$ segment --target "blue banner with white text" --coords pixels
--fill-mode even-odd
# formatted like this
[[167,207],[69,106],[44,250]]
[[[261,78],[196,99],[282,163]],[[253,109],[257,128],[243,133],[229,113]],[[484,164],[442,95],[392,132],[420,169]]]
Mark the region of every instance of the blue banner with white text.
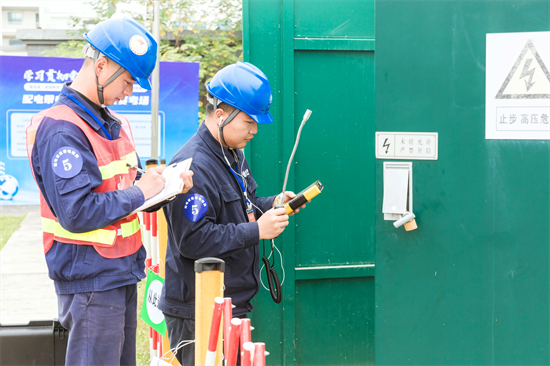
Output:
[[[0,56],[0,136],[5,136],[0,139],[0,205],[32,205],[39,204],[38,188],[33,178],[27,157],[26,140],[26,130],[33,115],[42,110],[52,107],[58,99],[63,83],[70,82],[75,78],[83,63],[83,59],[38,57]],[[165,158],[168,162],[178,150],[198,129],[199,63],[167,62],[160,62],[159,133],[159,158]],[[151,155],[151,91],[142,88],[135,83],[133,94],[109,108],[126,117],[130,122],[137,152],[143,164]]]

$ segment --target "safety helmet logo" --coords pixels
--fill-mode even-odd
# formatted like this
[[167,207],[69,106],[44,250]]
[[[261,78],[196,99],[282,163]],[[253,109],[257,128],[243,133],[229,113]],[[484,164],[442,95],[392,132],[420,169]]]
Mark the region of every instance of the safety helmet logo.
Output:
[[132,52],[137,55],[143,55],[147,52],[148,48],[147,42],[146,41],[142,36],[138,35],[133,35],[135,36],[132,36],[129,42],[129,46]]

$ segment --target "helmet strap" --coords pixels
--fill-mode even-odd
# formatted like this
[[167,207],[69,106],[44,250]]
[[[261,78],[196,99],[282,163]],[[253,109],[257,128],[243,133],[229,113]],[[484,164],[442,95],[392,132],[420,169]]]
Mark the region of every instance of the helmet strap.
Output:
[[[225,141],[223,134],[223,127],[224,127],[228,124],[241,112],[239,109],[235,108],[231,114],[227,117],[223,123],[224,124],[218,124],[218,127],[219,135],[224,145],[229,146]],[[213,101],[214,111],[218,110],[217,109],[218,102],[219,100],[215,97],[213,97]]]
[[[94,72],[95,76],[98,93],[98,98],[101,108],[105,108],[104,102],[103,89],[111,83],[126,70],[122,67],[122,66],[102,85],[100,85],[98,80],[98,76],[96,72]],[[97,61],[99,59],[100,53],[97,49],[94,52],[94,68]]]

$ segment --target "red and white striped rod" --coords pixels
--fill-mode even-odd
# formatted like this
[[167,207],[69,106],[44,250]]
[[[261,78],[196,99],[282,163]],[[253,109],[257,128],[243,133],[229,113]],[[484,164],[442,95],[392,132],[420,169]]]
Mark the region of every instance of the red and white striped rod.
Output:
[[220,297],[216,297],[214,300],[214,307],[211,326],[207,351],[205,366],[216,366],[215,363],[217,348],[218,339],[222,314],[223,310],[224,299]]
[[232,316],[232,299],[230,298],[224,298],[223,311],[223,320],[224,326],[223,326],[224,348],[224,356],[227,357],[228,352],[229,332]]
[[[150,213],[142,212],[143,224],[145,228],[143,235],[143,244],[146,250],[147,255],[146,264],[145,262],[146,270],[151,267],[152,262],[151,255],[151,220]],[[149,330],[150,344],[150,354],[152,360],[156,357],[156,340],[155,331],[150,326]]]
[[226,366],[236,366],[238,356],[239,346],[239,340],[241,332],[241,325],[242,321],[238,318],[233,318],[231,321],[231,325],[229,333],[228,350],[228,354],[226,354]]
[[244,351],[241,355],[241,366],[252,366],[253,364],[254,351],[255,347],[253,343],[251,342],[240,342],[244,344],[242,346]]
[[150,217],[150,213],[144,212],[142,212],[143,222],[143,223],[145,227],[145,231],[143,237],[143,244],[146,250],[147,254],[146,265],[146,269],[150,267],[151,267],[151,230]]
[[254,343],[255,348],[254,353],[253,362],[253,366],[265,366],[265,356],[269,354],[268,352],[265,352],[265,343]]
[[240,341],[241,346],[240,351],[242,357],[242,355],[244,351],[244,343],[252,341],[251,340],[251,328],[250,323],[251,323],[250,319],[242,319],[241,332],[241,337],[240,335],[241,343]]
[[156,267],[159,263],[159,259],[158,236],[158,231],[157,212],[152,212],[150,217],[151,225],[152,226],[151,233],[152,237],[151,238],[151,251],[152,265]]

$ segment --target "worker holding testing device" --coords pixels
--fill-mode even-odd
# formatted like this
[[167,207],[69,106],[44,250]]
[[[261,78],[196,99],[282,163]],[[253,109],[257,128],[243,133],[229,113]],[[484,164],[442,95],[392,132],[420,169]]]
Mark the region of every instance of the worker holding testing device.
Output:
[[[162,175],[164,167],[153,168],[142,174],[136,171],[139,163],[129,123],[125,118],[105,108],[132,94],[134,82],[146,89],[151,89],[149,78],[156,64],[157,44],[153,37],[141,24],[130,18],[117,18],[98,23],[86,36],[85,61],[74,81],[63,86],[59,100],[54,106],[34,116],[27,131],[27,150],[33,174],[40,190],[44,250],[50,278],[54,281],[58,301],[59,321],[69,332],[66,365],[136,365],[137,292],[135,284],[145,277],[145,252],[137,214],[133,212],[164,189],[166,179]],[[184,194],[192,187],[192,172],[181,173]],[[166,203],[161,203],[149,210],[154,210]]]
[[[270,124],[274,120],[268,112],[273,98],[268,78],[256,67],[250,63],[240,62],[221,69],[206,86],[208,94],[207,115],[197,132],[175,155],[171,163],[193,158],[195,186],[186,194],[180,195],[164,209],[168,225],[168,245],[166,259],[166,276],[159,305],[165,316],[171,349],[177,349],[176,356],[182,365],[193,365],[195,361],[194,346],[176,347],[184,341],[195,339],[194,309],[195,305],[195,283],[194,260],[207,257],[216,257],[225,260],[224,295],[233,299],[233,317],[244,317],[253,310],[250,301],[260,288],[260,269],[259,240],[274,238],[281,234],[290,221],[285,208],[273,209],[275,196],[267,197],[256,197],[257,186],[242,150],[258,131],[258,125]],[[297,196],[293,192],[284,192],[284,203]]]

